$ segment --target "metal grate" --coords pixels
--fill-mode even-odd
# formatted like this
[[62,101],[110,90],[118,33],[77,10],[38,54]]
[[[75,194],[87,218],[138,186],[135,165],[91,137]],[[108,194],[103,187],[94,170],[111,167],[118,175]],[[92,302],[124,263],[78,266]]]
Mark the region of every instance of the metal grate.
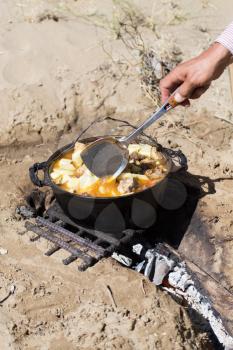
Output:
[[[112,252],[119,250],[121,246],[125,245],[131,240],[135,233],[140,233],[140,230],[126,230],[121,233],[121,237],[117,238],[107,233],[92,229],[82,227],[71,221],[63,212],[60,208],[56,202],[45,212],[44,217],[40,216],[25,222],[25,230],[34,232],[37,236],[31,238],[31,241],[35,241],[40,237],[42,237],[54,244],[44,255],[50,256],[62,248],[71,254],[67,258],[63,260],[63,264],[67,265],[76,260],[79,260],[78,270],[83,271],[95,264],[100,260],[105,257],[111,256]],[[29,214],[30,213],[30,209],[27,209]],[[23,211],[25,214],[25,206]]]

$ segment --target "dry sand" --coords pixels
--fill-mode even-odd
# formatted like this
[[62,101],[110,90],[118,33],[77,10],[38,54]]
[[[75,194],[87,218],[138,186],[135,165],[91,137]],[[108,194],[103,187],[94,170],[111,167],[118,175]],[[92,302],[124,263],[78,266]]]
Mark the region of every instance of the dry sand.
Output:
[[[23,230],[23,222],[17,220],[14,214],[15,207],[22,199],[24,191],[30,192],[31,187],[27,172],[31,163],[44,160],[59,146],[68,142],[96,117],[108,115],[123,118],[137,124],[152,111],[155,103],[149,87],[142,84],[140,48],[141,40],[132,41],[120,24],[121,20],[128,21],[129,15],[137,19],[145,50],[153,49],[157,56],[165,61],[183,59],[198,53],[209,44],[231,19],[231,1],[197,0],[190,8],[190,1],[147,1],[144,5],[139,1],[126,2],[105,0],[100,3],[95,0],[62,1],[22,0],[18,1],[5,1],[0,3],[0,99],[1,111],[0,152],[1,201],[0,206],[0,246],[8,250],[8,254],[0,256],[0,299],[4,298],[12,284],[16,286],[15,293],[0,307],[0,339],[1,349],[75,349],[83,350],[101,349],[138,349],[142,350],[163,349],[214,349],[206,331],[198,325],[192,324],[187,310],[177,304],[167,295],[145,280],[146,296],[141,288],[142,276],[126,269],[109,259],[105,260],[84,273],[77,272],[75,263],[65,268],[60,261],[64,253],[59,253],[49,258],[43,255],[47,246],[46,242],[29,243],[28,236],[16,235]],[[175,111],[154,128],[153,133],[163,145],[182,149],[189,159],[190,173],[207,176],[214,181],[216,193],[205,197],[200,211],[208,218],[219,217],[212,234],[217,239],[232,236],[232,200],[233,148],[232,104],[227,71],[203,97],[189,108]],[[203,255],[202,260],[211,260],[210,274],[222,273],[223,284],[232,291],[233,286],[232,259],[232,240],[220,248],[215,248],[212,258]],[[102,128],[96,127],[89,133],[117,132],[114,125],[104,124]],[[113,306],[105,284],[110,284],[118,307]],[[202,242],[197,241],[200,252]]]

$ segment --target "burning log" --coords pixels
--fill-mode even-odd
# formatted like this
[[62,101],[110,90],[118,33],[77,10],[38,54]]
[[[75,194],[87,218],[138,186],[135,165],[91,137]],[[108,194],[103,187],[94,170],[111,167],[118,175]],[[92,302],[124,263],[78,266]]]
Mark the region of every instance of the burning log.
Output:
[[[212,329],[219,341],[221,343],[228,349],[233,349],[233,338],[229,333],[224,325],[220,315],[215,308],[213,300],[209,297],[200,282],[181,257],[169,247],[167,245],[158,243],[154,249],[148,249],[144,255],[144,260],[136,265],[135,269],[142,273],[152,281],[156,285],[158,285],[171,294],[184,299],[192,309],[196,311],[208,321]],[[139,255],[141,255],[143,248],[142,244],[138,244],[132,248]]]

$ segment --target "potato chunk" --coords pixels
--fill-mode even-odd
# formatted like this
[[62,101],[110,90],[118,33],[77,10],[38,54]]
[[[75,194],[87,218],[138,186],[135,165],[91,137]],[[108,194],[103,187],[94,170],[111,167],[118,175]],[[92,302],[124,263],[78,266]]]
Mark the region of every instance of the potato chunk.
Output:
[[88,188],[92,186],[97,183],[97,182],[101,180],[93,174],[87,169],[78,179],[78,182],[79,190],[84,191]]
[[60,169],[69,170],[74,171],[75,169],[74,165],[72,164],[72,160],[63,158],[61,158],[57,163],[57,167]]
[[74,175],[74,171],[63,169],[54,169],[54,171],[50,173],[50,175],[53,181],[57,184],[63,184],[69,181],[69,178]]
[[79,183],[78,178],[74,177],[70,177],[68,181],[66,183],[67,188],[73,190],[73,191],[77,190],[77,189],[79,185]]
[[75,167],[78,168],[83,164],[83,162],[80,155],[81,153],[85,148],[86,147],[85,144],[84,144],[77,142],[76,142],[74,151],[72,155],[72,161]]
[[123,194],[129,193],[135,191],[138,185],[138,182],[136,178],[124,178],[126,179],[121,179],[117,188],[120,193]]

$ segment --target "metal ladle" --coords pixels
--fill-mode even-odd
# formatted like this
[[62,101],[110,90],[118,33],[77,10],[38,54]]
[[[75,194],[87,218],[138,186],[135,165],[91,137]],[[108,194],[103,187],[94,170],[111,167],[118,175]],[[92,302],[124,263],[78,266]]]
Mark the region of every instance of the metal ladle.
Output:
[[158,111],[154,112],[147,120],[136,129],[127,136],[117,139],[113,137],[104,137],[97,140],[89,144],[81,153],[81,157],[84,163],[89,170],[95,175],[100,178],[107,176],[111,176],[116,177],[121,174],[126,167],[128,163],[129,159],[129,153],[127,147],[131,142],[147,128],[166,113],[175,107],[179,104],[174,98],[174,92]]

